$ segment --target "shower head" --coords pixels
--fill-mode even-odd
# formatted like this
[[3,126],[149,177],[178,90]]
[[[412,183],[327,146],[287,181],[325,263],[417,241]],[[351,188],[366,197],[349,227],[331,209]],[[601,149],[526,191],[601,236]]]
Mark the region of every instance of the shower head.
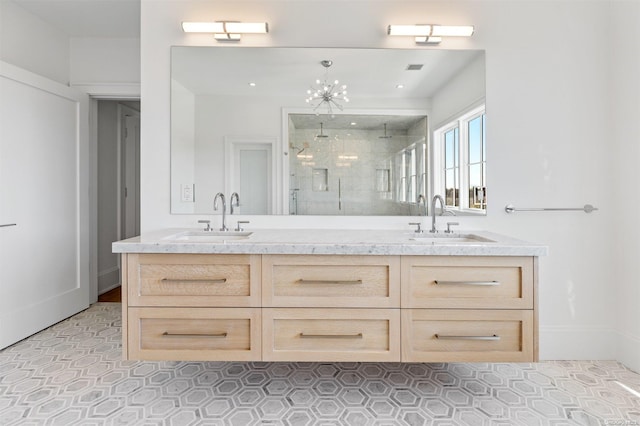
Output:
[[328,138],[328,135],[325,135],[323,132],[323,124],[321,121],[320,126],[320,134],[316,135],[316,138]]
[[301,148],[296,146],[292,143],[289,144],[290,149],[293,149],[297,151],[296,155],[298,155],[305,151],[310,146],[308,142],[303,142],[303,147]]
[[391,139],[392,137],[391,135],[387,135],[387,125],[388,124],[384,123],[384,136],[379,136],[380,139]]

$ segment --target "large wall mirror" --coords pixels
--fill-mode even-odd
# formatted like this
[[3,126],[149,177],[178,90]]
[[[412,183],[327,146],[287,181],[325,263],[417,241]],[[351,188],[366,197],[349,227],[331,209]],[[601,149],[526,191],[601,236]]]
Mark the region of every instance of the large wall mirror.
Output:
[[423,215],[428,205],[417,202],[420,194],[428,200],[436,194],[442,195],[448,208],[458,214],[485,214],[487,205],[485,115],[485,53],[476,50],[305,48],[198,47],[171,47],[171,212],[175,214],[212,214],[215,194],[222,191],[229,198],[234,191],[240,195],[240,206],[234,209],[239,214],[340,215]]

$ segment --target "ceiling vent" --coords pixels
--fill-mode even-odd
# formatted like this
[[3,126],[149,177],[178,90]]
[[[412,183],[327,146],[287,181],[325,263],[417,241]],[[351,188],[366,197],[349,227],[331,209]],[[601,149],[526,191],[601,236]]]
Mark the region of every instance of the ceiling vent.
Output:
[[411,71],[415,71],[420,70],[422,69],[424,65],[422,64],[409,64],[408,66],[407,64],[406,70]]

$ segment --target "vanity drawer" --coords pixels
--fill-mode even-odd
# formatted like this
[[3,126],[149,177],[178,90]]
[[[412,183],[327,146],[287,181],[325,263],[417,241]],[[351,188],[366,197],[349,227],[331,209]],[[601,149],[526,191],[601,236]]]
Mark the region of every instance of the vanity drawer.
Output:
[[264,255],[262,267],[263,276],[263,307],[371,307],[398,308],[400,299],[400,256],[350,256],[318,255]]
[[219,360],[240,361],[261,360],[261,313],[259,308],[129,308],[129,359],[160,360]]
[[349,361],[362,362],[383,361],[398,362],[400,358],[400,309],[314,309],[264,308],[263,313],[263,360],[268,361],[319,361],[334,362]]
[[454,257],[432,256],[403,256],[402,261],[402,308],[460,308],[483,309],[533,309],[534,301],[534,265],[532,257]]
[[503,310],[452,310],[430,309],[402,309],[402,362],[534,362],[533,311]]
[[130,254],[129,258],[128,275],[128,300],[130,306],[182,306],[205,307],[260,307],[260,272],[261,264],[259,255],[178,254]]

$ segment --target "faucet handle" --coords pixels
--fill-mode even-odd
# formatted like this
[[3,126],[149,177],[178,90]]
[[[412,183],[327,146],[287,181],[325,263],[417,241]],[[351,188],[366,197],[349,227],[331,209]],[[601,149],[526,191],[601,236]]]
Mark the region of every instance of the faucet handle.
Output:
[[213,229],[210,226],[210,220],[198,220],[198,223],[202,223],[206,224],[206,228],[205,226],[204,231],[210,231]]
[[421,223],[417,222],[413,222],[408,224],[411,225],[417,226],[416,230],[413,232],[418,233],[423,233],[423,230],[421,228]]
[[249,221],[237,221],[237,225],[235,229],[236,232],[240,232],[244,230],[245,229],[241,228],[240,224],[247,224],[251,222]]
[[454,232],[451,230],[451,226],[455,226],[459,225],[459,222],[447,222],[447,228],[444,232],[449,234]]

